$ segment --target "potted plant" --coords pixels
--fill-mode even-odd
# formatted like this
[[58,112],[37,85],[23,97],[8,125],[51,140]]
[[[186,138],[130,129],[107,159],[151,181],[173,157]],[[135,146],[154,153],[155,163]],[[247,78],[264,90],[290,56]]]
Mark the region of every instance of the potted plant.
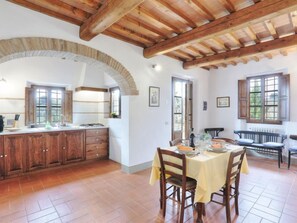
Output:
[[118,117],[116,113],[114,112],[112,112],[111,115],[112,118],[117,118]]

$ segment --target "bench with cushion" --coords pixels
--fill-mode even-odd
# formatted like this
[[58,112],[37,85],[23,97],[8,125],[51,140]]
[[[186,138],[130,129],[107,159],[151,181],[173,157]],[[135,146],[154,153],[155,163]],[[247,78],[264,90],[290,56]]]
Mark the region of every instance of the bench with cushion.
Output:
[[254,131],[240,130],[235,130],[234,133],[238,135],[239,139],[236,140],[238,145],[244,146],[249,149],[253,149],[267,152],[276,153],[277,153],[278,157],[278,166],[280,169],[280,163],[282,163],[282,151],[284,148],[284,140],[288,137],[285,135],[277,133],[263,132]]

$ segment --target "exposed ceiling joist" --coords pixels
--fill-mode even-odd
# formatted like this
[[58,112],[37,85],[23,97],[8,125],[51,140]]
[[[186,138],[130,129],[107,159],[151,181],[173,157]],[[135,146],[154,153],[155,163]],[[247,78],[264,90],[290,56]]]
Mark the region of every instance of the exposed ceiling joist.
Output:
[[115,23],[144,1],[145,0],[124,0],[126,1],[118,0],[108,0],[104,2],[104,3],[99,9],[97,13],[92,15],[89,19],[86,20],[80,28],[80,38],[86,40],[91,40],[92,38],[106,30],[109,27]]
[[297,45],[297,34],[293,35],[282,38],[257,44],[255,45],[226,52],[193,60],[193,61],[184,62],[182,66],[186,69],[188,69],[196,67],[210,66],[214,64],[222,63],[232,61],[239,58],[247,56],[254,57],[255,57],[260,54],[267,53],[274,50],[279,49],[284,49],[293,46]]
[[297,4],[296,0],[272,0],[268,1],[262,1],[256,4],[235,12],[227,16],[217,19],[214,21],[196,28],[192,30],[188,31],[170,39],[163,41],[145,49],[144,50],[144,57],[149,58],[175,50],[183,46],[184,47],[190,44],[212,38],[216,36],[225,34],[232,31],[254,24],[268,20],[277,16],[297,9]]

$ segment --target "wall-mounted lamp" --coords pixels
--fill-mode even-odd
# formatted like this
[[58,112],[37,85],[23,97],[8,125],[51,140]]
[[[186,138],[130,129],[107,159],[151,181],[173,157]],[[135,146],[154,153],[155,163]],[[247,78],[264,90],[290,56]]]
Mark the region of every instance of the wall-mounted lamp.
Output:
[[157,64],[153,64],[152,67],[154,70],[159,71],[162,69],[161,65]]

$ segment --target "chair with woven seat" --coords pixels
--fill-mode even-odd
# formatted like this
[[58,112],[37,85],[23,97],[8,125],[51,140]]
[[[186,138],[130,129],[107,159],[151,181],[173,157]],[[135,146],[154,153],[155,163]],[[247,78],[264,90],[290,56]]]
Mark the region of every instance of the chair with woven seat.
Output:
[[[245,147],[244,149],[237,151],[231,152],[228,164],[227,170],[226,181],[224,185],[219,192],[217,192],[213,193],[211,197],[211,201],[225,206],[226,210],[226,213],[227,223],[231,223],[230,201],[231,198],[235,198],[235,210],[237,215],[239,215],[238,200],[239,192],[240,172],[243,160],[244,157],[246,152]],[[215,194],[223,197],[223,201],[221,202],[213,199]]]
[[[293,155],[297,154],[297,146],[290,146],[292,147],[288,148],[288,169],[290,169],[291,161],[291,155]],[[297,135],[290,135],[290,139],[295,140],[297,140]]]
[[[166,203],[167,199],[171,199],[179,203],[180,208],[179,217],[179,222],[182,223],[184,216],[184,209],[188,208],[193,206],[195,193],[196,184],[196,180],[193,179],[186,176],[186,159],[185,154],[181,154],[171,151],[163,149],[157,148],[160,164],[161,176],[160,180],[161,182],[160,187],[161,185],[161,200],[162,204],[161,206],[163,213],[162,213],[164,218],[166,214]],[[181,201],[175,199],[173,195],[177,192],[177,190],[181,191]],[[191,203],[186,206],[186,202],[190,197]],[[191,194],[187,196],[187,192]]]
[[175,139],[171,141],[169,141],[169,145],[172,146],[181,145],[182,143],[182,139],[180,138],[176,138],[178,139]]

